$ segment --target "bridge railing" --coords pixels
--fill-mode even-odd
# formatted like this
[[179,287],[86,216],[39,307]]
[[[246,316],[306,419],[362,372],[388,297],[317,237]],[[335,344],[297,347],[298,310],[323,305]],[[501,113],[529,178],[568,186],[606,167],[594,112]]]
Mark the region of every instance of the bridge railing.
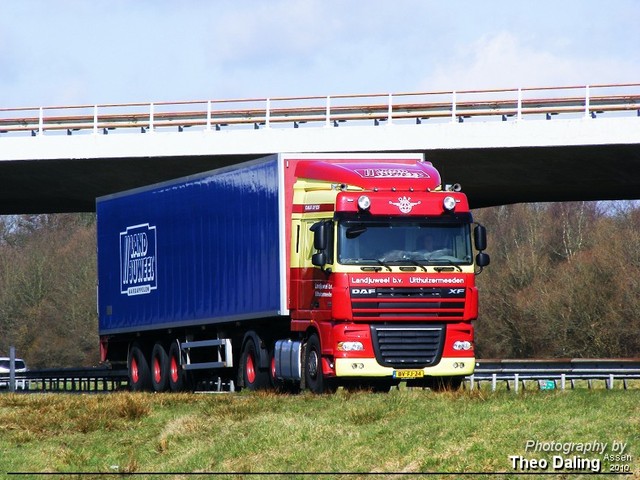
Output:
[[469,119],[506,121],[512,119],[518,121],[528,118],[551,118],[556,115],[572,115],[576,117],[594,118],[602,114],[623,114],[640,116],[640,83],[582,86],[422,92],[261,98],[168,102],[0,108],[0,134],[30,134],[36,136],[55,133],[71,135],[77,132],[107,134],[113,131],[147,133],[161,129],[182,131],[193,126],[207,131],[228,128],[259,128],[320,126],[336,127],[348,122],[352,124],[379,124],[441,122],[463,122]]

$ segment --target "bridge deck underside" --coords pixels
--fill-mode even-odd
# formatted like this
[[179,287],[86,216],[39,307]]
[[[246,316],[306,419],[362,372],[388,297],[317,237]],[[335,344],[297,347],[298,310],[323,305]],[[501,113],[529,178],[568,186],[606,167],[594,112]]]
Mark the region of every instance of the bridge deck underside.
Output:
[[473,208],[515,203],[596,200],[640,199],[640,145],[626,144],[620,145],[485,149],[431,151],[429,156],[440,171],[444,180],[449,183],[459,182],[469,197]]
[[[445,183],[460,183],[470,199],[471,207],[478,208],[510,203],[591,200],[640,199],[640,144],[619,144],[621,145],[546,147],[448,149],[423,151],[439,170]],[[176,156],[162,157],[4,161],[0,163],[0,178],[4,180],[0,192],[0,214],[76,212],[94,211],[96,197],[221,167],[258,157],[262,154],[246,155],[212,155],[181,157]]]

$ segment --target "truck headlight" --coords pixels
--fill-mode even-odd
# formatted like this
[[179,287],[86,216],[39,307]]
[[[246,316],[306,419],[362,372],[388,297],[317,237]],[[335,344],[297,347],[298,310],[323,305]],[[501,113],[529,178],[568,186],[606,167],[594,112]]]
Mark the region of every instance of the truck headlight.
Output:
[[450,196],[446,196],[443,201],[443,205],[444,209],[448,211],[452,211],[454,210],[456,205],[456,201],[454,197]]
[[453,345],[453,349],[458,351],[465,350],[471,350],[472,346],[471,342],[467,341],[455,341]]
[[346,341],[342,342],[337,343],[337,350],[340,351],[346,351],[344,352],[353,351],[363,351],[364,347],[362,343],[358,341]]
[[369,197],[365,195],[361,195],[358,199],[357,203],[360,210],[361,210],[365,211],[369,209],[371,205],[371,202]]

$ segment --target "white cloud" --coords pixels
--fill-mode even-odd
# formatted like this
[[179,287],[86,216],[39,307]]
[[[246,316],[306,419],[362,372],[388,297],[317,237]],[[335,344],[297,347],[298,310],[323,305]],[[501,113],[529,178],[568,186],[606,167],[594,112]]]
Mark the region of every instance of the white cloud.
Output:
[[613,56],[609,57],[592,56],[586,57],[569,52],[559,53],[541,48],[534,48],[534,43],[526,43],[513,33],[504,31],[493,34],[484,35],[474,42],[466,49],[459,49],[451,59],[439,64],[434,73],[425,75],[423,86],[428,89],[458,89],[505,88],[580,85],[600,83],[620,83],[637,81],[640,77],[640,65],[632,58],[627,61]]
[[317,1],[284,0],[279,2],[241,3],[235,8],[227,8],[217,12],[217,18],[212,21],[210,34],[216,56],[215,62],[238,63],[249,61],[259,62],[278,57],[311,52],[320,49],[326,36],[332,37],[332,27],[337,25],[326,17],[327,12]]
[[0,106],[49,105],[59,103],[97,103],[222,98],[400,92],[440,89],[466,89],[640,81],[640,34],[634,23],[640,8],[633,0],[616,0],[616,8],[600,6],[602,0],[540,0],[526,8],[511,0],[459,0],[452,4],[429,0],[405,0],[401,2],[344,0],[192,0],[177,2],[169,0],[112,0],[105,2],[78,0],[7,0],[0,18]]

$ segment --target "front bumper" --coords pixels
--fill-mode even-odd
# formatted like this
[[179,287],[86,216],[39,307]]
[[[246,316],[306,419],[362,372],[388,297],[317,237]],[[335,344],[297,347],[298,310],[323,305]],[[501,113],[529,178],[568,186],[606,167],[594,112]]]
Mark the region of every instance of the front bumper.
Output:
[[[393,377],[395,371],[402,369],[381,366],[374,358],[337,358],[335,361],[335,371],[337,377]],[[417,369],[408,369],[411,370],[422,370],[425,377],[432,376],[465,376],[473,373],[475,365],[475,357],[458,357],[456,358],[443,358],[434,366]]]

